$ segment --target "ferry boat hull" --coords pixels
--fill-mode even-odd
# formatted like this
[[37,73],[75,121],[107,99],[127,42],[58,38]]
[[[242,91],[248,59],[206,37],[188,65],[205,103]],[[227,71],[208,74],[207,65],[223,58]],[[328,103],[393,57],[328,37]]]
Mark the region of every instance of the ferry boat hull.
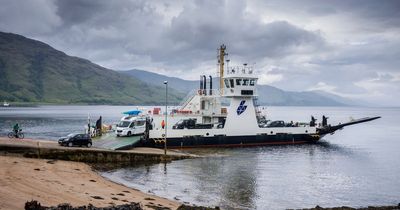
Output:
[[[200,136],[189,136],[181,138],[167,138],[167,148],[196,148],[203,147],[201,148],[214,147],[248,147],[255,146],[278,145],[303,144],[310,143],[315,143],[320,139],[320,135],[300,134],[284,134],[269,135],[261,135],[239,136],[214,136],[210,137]],[[142,146],[147,146],[160,148],[164,148],[164,139],[150,139]]]
[[[366,117],[345,123],[341,123],[337,125],[326,125],[326,126],[317,128],[310,133],[295,133],[278,133],[274,134],[262,133],[258,135],[234,135],[236,136],[216,135],[211,136],[203,135],[194,135],[179,137],[167,137],[167,148],[183,149],[186,148],[198,148],[221,147],[246,147],[257,146],[280,145],[305,144],[316,143],[323,137],[328,134],[333,134],[335,131],[340,130],[347,126],[353,125],[378,119],[381,117]],[[164,144],[165,138],[146,138],[148,139],[143,139],[140,145],[149,147],[164,148]],[[297,128],[282,128],[277,132],[281,132],[285,129],[291,129],[292,132],[302,132]],[[194,129],[191,133],[197,132],[201,133],[202,129]],[[276,128],[262,128],[268,131],[276,130]],[[159,132],[163,132],[163,130],[159,130]],[[310,127],[306,128],[310,130]],[[209,130],[211,133],[213,130]],[[186,130],[187,132],[191,130]]]

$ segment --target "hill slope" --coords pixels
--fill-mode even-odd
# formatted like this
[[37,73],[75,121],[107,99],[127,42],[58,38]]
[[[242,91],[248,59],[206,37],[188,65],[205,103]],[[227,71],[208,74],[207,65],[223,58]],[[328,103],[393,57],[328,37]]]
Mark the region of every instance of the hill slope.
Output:
[[[0,32],[0,100],[28,102],[51,103],[77,103],[100,104],[159,104],[163,102],[165,97],[163,91],[159,91],[159,87],[143,82],[133,77],[127,77],[117,72],[102,67],[87,60],[76,57],[69,56],[62,52],[55,49],[44,43],[30,39],[14,34]],[[176,102],[180,100],[180,95],[172,90],[169,96],[170,102]]]
[[[299,92],[285,91],[275,87],[267,85],[259,85],[258,88],[259,101],[261,105],[272,105],[295,106],[342,106],[346,104],[339,100],[341,97],[337,96],[333,97],[325,96],[323,92],[315,92],[309,91]],[[137,78],[149,84],[162,84],[164,80],[169,80],[169,86],[181,92],[186,93],[194,89],[198,89],[199,85],[198,81],[185,80],[178,78],[173,77],[169,77],[162,75],[154,73],[141,70],[131,70],[127,71],[121,71],[121,73]],[[214,78],[212,83],[217,85],[217,88],[219,83],[217,80],[219,78]]]

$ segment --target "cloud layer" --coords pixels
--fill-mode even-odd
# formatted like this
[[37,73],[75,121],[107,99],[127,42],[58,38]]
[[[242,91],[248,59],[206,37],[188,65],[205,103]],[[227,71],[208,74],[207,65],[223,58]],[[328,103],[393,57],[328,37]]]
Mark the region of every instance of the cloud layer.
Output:
[[260,74],[260,83],[273,85],[286,90],[321,90],[382,105],[400,106],[400,1],[392,0],[377,1],[373,0],[325,1],[309,0],[291,1],[287,0],[249,1],[206,0],[188,1],[156,1],[134,0],[130,1],[48,0],[0,0],[0,30],[24,35],[47,43],[71,55],[82,57],[109,68],[118,70],[138,68],[189,79],[196,79],[200,73],[216,74],[216,50],[220,44],[226,43],[232,64],[254,63]]

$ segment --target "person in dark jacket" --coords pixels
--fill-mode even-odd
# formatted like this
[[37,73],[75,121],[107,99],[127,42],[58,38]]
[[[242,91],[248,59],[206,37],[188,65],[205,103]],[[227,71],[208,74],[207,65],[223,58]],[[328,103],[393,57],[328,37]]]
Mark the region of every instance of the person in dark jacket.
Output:
[[13,127],[14,134],[16,137],[18,133],[20,128],[18,123],[16,123]]
[[102,135],[102,116],[100,116],[98,120],[96,122],[96,127],[97,135],[100,136]]
[[311,117],[310,126],[313,127],[316,125],[316,120],[312,115]]
[[327,117],[324,115],[323,114],[322,121],[322,126],[327,126],[328,125],[327,122],[328,117]]

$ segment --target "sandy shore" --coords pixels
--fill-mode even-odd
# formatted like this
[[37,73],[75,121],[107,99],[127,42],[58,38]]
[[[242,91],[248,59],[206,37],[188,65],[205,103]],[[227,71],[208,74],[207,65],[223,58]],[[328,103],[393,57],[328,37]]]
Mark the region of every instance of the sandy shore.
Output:
[[[74,147],[72,148],[60,146],[57,141],[53,141],[40,139],[31,139],[27,138],[23,139],[14,139],[16,138],[11,139],[7,137],[0,137],[0,145],[27,146],[33,147],[50,148],[58,148],[76,150],[106,150],[108,149],[101,148],[97,148],[94,146],[90,148],[82,147]],[[164,154],[164,150],[163,149],[144,147],[138,147],[127,150],[117,150],[119,151],[128,152],[126,153],[145,154],[151,154],[160,155]],[[182,156],[195,157],[199,157],[198,155],[190,154],[186,152],[177,150],[169,150],[168,149],[167,154],[171,156]]]
[[112,182],[105,179],[93,171],[87,164],[67,161],[52,161],[41,159],[34,159],[6,156],[0,156],[0,209],[23,209],[26,201],[37,200],[43,205],[49,206],[67,202],[75,206],[92,204],[99,207],[108,206],[112,204],[121,204],[133,202],[140,202],[145,209],[152,209],[146,205],[154,205],[168,207],[175,210],[180,204],[176,202],[155,196],[146,194],[141,192]]

